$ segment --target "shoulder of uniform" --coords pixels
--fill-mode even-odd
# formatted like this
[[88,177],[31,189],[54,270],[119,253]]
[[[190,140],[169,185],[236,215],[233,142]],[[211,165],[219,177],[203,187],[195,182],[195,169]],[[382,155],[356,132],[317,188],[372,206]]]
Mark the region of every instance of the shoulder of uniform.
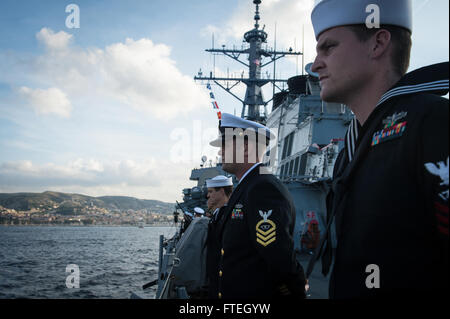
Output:
[[443,97],[434,94],[424,93],[416,93],[418,94],[407,95],[398,97],[398,99],[394,108],[393,111],[406,111],[409,119],[417,117],[424,117],[430,114],[435,113],[441,114],[445,117],[449,110],[449,100]]
[[424,92],[422,93],[417,93],[412,95],[408,95],[403,98],[408,99],[408,105],[413,108],[417,109],[419,111],[425,111],[431,107],[437,107],[439,108],[448,107],[449,101],[447,98],[433,94]]
[[256,178],[254,179],[248,189],[249,196],[259,196],[257,195],[263,193],[272,192],[270,193],[276,192],[281,193],[279,185],[279,181],[276,177],[271,174],[261,174]]

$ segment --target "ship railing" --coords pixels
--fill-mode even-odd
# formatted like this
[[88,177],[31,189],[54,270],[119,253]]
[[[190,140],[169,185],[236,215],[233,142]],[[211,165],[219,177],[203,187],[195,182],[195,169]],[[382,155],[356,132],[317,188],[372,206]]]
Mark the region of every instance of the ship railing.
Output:
[[180,236],[180,232],[178,229],[174,236],[166,240],[165,241],[164,235],[160,235],[159,252],[158,275],[158,286],[156,294],[156,299],[161,299],[163,295],[168,282],[169,282],[168,278],[170,275],[172,268],[176,263],[175,252],[175,247],[178,242]]
[[309,184],[331,180],[331,178],[329,177],[321,177],[310,175],[278,175],[278,178],[283,182],[300,182],[304,183]]

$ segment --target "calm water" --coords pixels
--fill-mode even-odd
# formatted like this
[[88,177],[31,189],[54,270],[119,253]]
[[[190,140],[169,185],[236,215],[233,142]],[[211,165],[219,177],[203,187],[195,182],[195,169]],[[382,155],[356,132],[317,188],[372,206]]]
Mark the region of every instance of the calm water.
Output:
[[[29,226],[0,226],[0,298],[129,298],[131,291],[137,292],[141,295],[149,298],[153,297],[156,291],[156,286],[142,291],[142,285],[157,278],[158,264],[159,235],[172,236],[176,229],[172,227],[63,227]],[[68,264],[77,264],[80,272],[80,289],[70,289],[66,287],[66,279],[69,275],[65,269]]]

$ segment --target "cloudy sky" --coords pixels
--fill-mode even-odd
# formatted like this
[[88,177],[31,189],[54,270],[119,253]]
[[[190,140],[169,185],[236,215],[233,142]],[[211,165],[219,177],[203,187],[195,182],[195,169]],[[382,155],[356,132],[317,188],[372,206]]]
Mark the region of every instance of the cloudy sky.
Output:
[[[214,33],[214,46],[241,47],[244,32],[253,28],[254,7],[251,0],[172,0],[118,0],[74,1],[50,0],[34,1],[1,0],[0,5],[0,192],[41,192],[47,190],[80,193],[94,196],[121,195],[174,202],[181,199],[181,188],[195,186],[194,182],[188,180],[192,168],[199,166],[202,154],[214,161],[218,151],[207,144],[217,133],[217,117],[211,105],[205,85],[192,79],[201,68],[205,75],[214,69],[216,75],[239,75],[243,70],[237,62],[222,56],[212,56],[203,50],[211,47]],[[267,45],[272,48],[276,45],[277,50],[295,49],[301,51],[304,46],[304,63],[312,62],[315,55],[315,42],[309,16],[315,0],[262,0],[260,23],[269,34]],[[448,29],[448,0],[413,0],[414,11],[413,49],[410,70],[449,59]],[[240,114],[242,104],[217,87],[212,87],[221,111]],[[277,64],[277,77],[287,78],[302,73],[302,58],[289,58]],[[74,2],[80,10],[79,28],[69,28],[75,22],[65,8]],[[238,86],[232,91],[242,97],[246,87]],[[273,67],[269,66],[263,71],[272,77]],[[270,98],[271,87],[266,86],[265,97]]]

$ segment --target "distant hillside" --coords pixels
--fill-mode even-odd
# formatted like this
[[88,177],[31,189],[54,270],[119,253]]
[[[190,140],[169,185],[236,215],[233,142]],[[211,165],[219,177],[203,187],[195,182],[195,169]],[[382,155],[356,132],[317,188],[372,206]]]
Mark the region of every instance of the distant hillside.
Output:
[[112,196],[92,197],[84,195],[63,193],[46,191],[42,193],[0,193],[0,206],[6,208],[24,211],[34,209],[42,209],[59,213],[64,214],[65,212],[69,213],[76,208],[92,207],[93,206],[110,210],[118,210],[122,211],[129,210],[137,210],[146,209],[157,213],[172,214],[174,207],[174,203],[170,203],[154,200],[144,200],[131,197],[119,196]]

